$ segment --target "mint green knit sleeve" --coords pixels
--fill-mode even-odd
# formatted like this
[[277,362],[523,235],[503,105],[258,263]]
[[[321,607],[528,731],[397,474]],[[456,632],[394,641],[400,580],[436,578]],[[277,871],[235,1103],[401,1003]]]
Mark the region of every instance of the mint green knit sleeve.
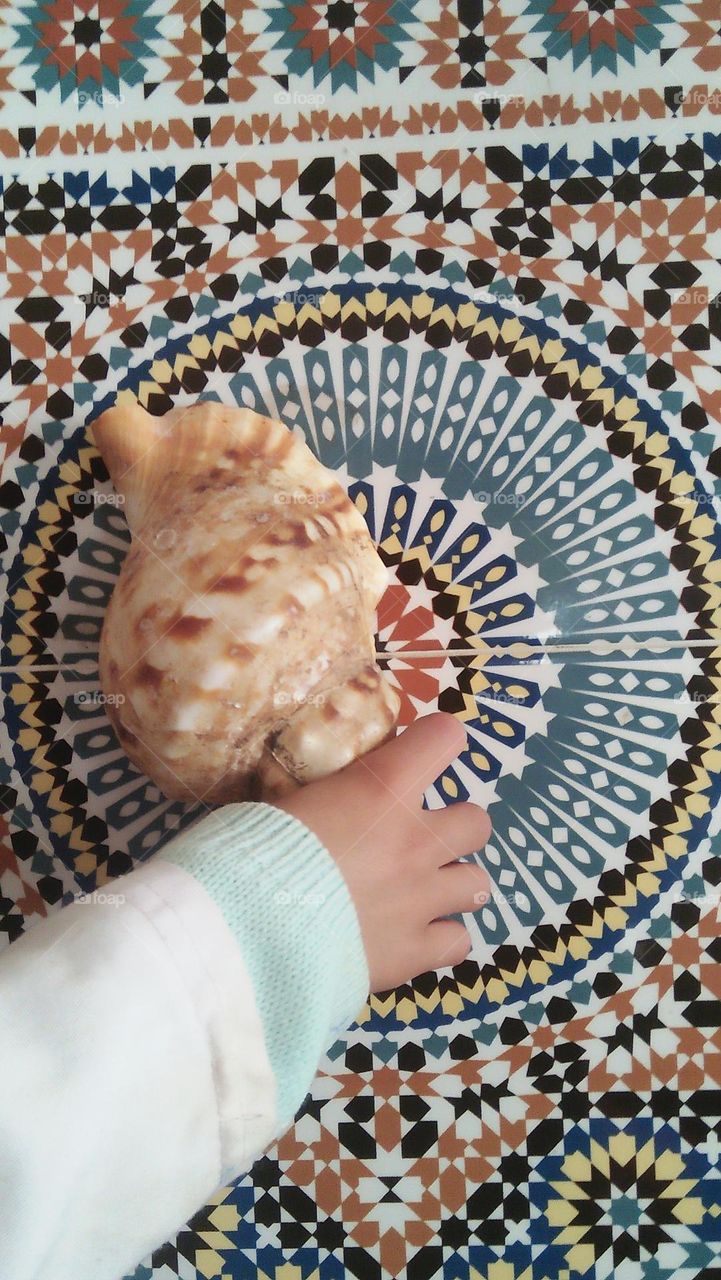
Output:
[[299,819],[266,803],[236,803],[216,809],[177,836],[157,855],[191,873],[217,904],[236,939],[252,981],[276,1084],[280,1134],[291,1122],[309,1088],[323,1052],[360,1011],[369,992],[369,975],[357,915],[344,879],[327,849]]

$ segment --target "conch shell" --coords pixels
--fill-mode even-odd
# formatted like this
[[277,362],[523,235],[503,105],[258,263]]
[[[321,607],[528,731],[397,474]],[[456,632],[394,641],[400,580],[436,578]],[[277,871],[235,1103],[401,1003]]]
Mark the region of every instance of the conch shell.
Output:
[[123,505],[133,539],[105,615],[100,647],[100,679],[116,734],[131,760],[171,798],[217,803],[270,796],[332,773],[393,735],[400,701],[374,662],[374,612],[388,577],[361,516],[338,481],[285,426],[250,411],[205,402],[153,418],[132,400],[121,400],[93,424],[94,437]]

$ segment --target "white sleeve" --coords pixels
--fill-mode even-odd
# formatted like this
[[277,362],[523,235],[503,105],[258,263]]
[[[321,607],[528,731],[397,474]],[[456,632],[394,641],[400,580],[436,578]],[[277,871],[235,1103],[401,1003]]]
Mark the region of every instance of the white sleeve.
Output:
[[0,1280],[118,1280],[182,1227],[219,1187],[239,1176],[290,1123],[310,1085],[321,1054],[364,1003],[369,976],[357,914],[338,866],[316,836],[297,819],[269,804],[238,803],[215,810],[173,838],[150,863],[112,883],[108,889],[60,910],[10,946],[0,959]]
[[219,908],[194,877],[178,866],[158,858],[89,899],[64,908],[14,943],[0,960],[0,1274],[7,1280],[117,1280],[178,1229],[219,1186],[249,1166],[276,1134],[276,1086],[252,987],[240,949]]

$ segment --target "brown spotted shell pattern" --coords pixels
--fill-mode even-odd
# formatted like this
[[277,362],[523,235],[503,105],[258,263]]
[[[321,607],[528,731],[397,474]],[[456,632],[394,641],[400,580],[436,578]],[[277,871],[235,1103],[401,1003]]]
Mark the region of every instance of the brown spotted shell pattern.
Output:
[[394,734],[399,708],[399,698],[374,662],[375,609],[388,579],[363,519],[338,481],[287,427],[250,411],[206,402],[153,418],[125,394],[93,424],[93,434],[122,502],[133,539],[105,615],[100,647],[100,678],[112,723],[127,756],[171,798],[214,804],[275,794],[332,773]]

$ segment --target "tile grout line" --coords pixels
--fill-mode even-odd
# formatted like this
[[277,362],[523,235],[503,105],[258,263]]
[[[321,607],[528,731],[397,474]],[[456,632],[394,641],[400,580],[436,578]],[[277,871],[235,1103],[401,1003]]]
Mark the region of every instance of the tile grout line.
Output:
[[[615,657],[662,656],[675,650],[678,657],[695,649],[721,649],[721,637],[692,640],[661,640],[634,643],[594,641],[576,644],[536,645],[527,638],[509,641],[508,646],[468,647],[409,650],[376,649],[374,655],[376,661],[421,661],[433,665],[441,659],[474,658],[503,658],[516,659],[521,665],[536,657],[552,657],[557,654],[576,653],[600,658]],[[17,664],[0,666],[0,675],[51,674],[66,672],[93,679],[98,675],[97,665],[89,671],[71,663],[24,663],[20,659]],[[514,647],[524,647],[528,652],[521,654],[512,652]],[[94,663],[96,659],[88,658],[88,662]]]

